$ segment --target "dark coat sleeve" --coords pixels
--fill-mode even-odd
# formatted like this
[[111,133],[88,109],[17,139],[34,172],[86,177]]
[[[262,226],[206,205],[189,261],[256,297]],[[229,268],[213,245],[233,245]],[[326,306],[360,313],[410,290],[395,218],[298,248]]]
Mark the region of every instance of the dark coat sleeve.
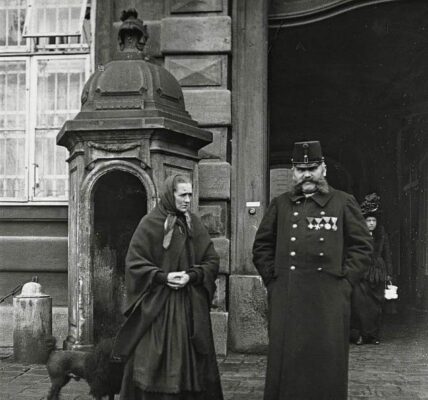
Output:
[[267,285],[276,277],[275,272],[275,265],[276,240],[277,232],[277,208],[276,199],[273,199],[264,216],[257,231],[253,247],[253,263],[261,276],[265,285]]
[[392,276],[393,272],[392,261],[390,245],[389,238],[388,234],[385,231],[384,236],[384,244],[382,254],[382,256],[384,260],[386,268],[386,274]]
[[344,211],[344,234],[345,238],[344,261],[343,266],[345,278],[353,285],[359,281],[367,270],[371,261],[371,256],[373,249],[372,239],[359,206],[357,202],[353,196],[349,196],[346,200]]

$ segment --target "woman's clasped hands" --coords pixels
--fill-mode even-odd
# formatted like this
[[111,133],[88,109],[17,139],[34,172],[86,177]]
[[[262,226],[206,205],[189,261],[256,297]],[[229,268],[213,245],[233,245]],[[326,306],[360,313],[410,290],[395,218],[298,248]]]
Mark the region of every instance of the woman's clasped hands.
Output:
[[177,290],[182,288],[186,286],[189,281],[190,278],[186,271],[178,271],[176,272],[172,272],[168,273],[167,278],[167,286],[168,286],[173,289]]

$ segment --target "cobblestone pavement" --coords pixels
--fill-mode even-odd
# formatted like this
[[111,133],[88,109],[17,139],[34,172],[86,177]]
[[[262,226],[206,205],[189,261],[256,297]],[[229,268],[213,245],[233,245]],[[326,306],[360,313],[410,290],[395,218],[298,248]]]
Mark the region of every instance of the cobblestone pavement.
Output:
[[[384,339],[380,345],[351,346],[349,384],[349,400],[369,400],[376,399],[399,400],[428,400],[428,313],[412,312],[402,316],[390,316],[386,317]],[[264,356],[231,354],[219,361],[225,400],[262,400],[266,360]],[[13,362],[10,349],[0,349],[0,400],[37,400],[44,399],[49,387],[49,379],[44,366],[24,365]],[[89,400],[87,383],[71,381],[62,391],[61,400]]]

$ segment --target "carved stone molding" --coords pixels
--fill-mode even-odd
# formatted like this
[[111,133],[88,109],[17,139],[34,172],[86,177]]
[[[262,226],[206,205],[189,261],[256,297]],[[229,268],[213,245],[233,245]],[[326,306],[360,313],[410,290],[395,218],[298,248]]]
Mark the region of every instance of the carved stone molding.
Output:
[[132,150],[141,146],[142,145],[138,142],[121,144],[122,143],[102,143],[88,142],[88,147],[98,150],[101,150],[106,152],[119,153],[128,152],[126,151]]
[[221,86],[226,87],[227,69],[227,56],[217,55],[202,56],[196,55],[189,56],[170,56],[165,58],[165,66],[174,76],[177,79],[181,86]]
[[85,152],[86,158],[85,163],[86,169],[91,170],[97,161],[113,159],[134,159],[140,161],[140,166],[145,169],[149,166],[149,155],[147,149],[142,147],[142,142],[114,143],[104,143],[89,141],[87,143],[87,151]]
[[112,100],[112,99],[107,100],[99,101],[95,104],[95,110],[106,110],[129,109],[138,109],[143,108],[143,102],[140,97],[135,99],[129,99],[125,100],[117,99]]

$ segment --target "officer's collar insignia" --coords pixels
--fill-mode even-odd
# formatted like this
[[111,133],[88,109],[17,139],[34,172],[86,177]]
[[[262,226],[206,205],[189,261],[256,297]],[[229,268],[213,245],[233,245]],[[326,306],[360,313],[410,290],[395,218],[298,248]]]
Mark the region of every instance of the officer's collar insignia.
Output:
[[[322,193],[318,192],[311,196],[306,199],[313,199],[319,206],[324,207],[332,197],[334,190],[332,187],[329,187],[329,192],[327,193]],[[292,202],[295,203],[298,201],[302,201],[306,197],[302,194],[300,194],[290,193],[289,196]]]

